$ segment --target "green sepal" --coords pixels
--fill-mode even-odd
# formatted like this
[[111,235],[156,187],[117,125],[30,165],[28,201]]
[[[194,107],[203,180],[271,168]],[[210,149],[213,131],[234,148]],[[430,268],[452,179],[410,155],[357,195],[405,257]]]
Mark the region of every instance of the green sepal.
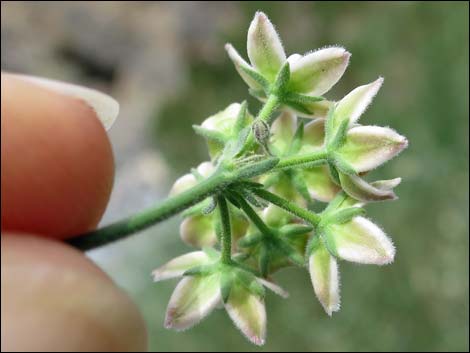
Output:
[[326,217],[325,221],[329,224],[342,224],[351,221],[354,217],[359,216],[363,216],[367,213],[366,212],[363,208],[359,207],[350,207],[342,209],[341,209],[325,216]]
[[314,112],[311,110],[304,104],[292,101],[284,101],[283,103],[288,106],[292,108],[297,111],[307,115],[313,115]]
[[240,66],[240,69],[244,72],[260,85],[266,93],[269,92],[270,84],[269,82],[264,76],[257,72],[249,68],[244,66]]
[[324,97],[318,96],[313,96],[302,94],[301,94],[294,92],[287,92],[283,98],[287,101],[296,102],[300,104],[309,104],[321,101],[325,100],[324,99]]
[[344,191],[341,191],[337,193],[337,194],[334,198],[334,199],[330,201],[328,205],[323,211],[321,214],[326,214],[336,209],[340,208],[344,201],[349,197]]
[[306,247],[305,257],[308,258],[316,249],[322,245],[322,240],[321,238],[319,229],[315,231],[315,235],[310,238]]
[[206,276],[210,275],[214,273],[218,270],[218,266],[215,264],[212,264],[208,265],[203,265],[194,267],[187,270],[183,273],[183,276]]
[[329,160],[328,161],[329,173],[333,181],[334,182],[338,185],[340,185],[340,180],[338,170],[337,170],[335,165]]
[[328,251],[329,251],[332,256],[338,257],[338,255],[336,245],[334,238],[334,234],[333,234],[329,231],[328,227],[325,227],[325,229],[322,235],[323,239],[324,239],[324,243]]
[[342,146],[343,146],[346,140],[347,133],[349,126],[349,120],[345,119],[347,120],[342,121],[333,137],[331,134],[327,140],[327,150],[330,151],[335,151],[341,147]]
[[238,136],[236,140],[231,144],[229,153],[230,157],[235,156],[236,156],[242,152],[245,146],[247,140],[250,133],[250,127],[248,126],[242,129],[238,134]]
[[281,68],[278,73],[270,91],[271,94],[274,94],[280,96],[278,97],[283,97],[285,94],[285,89],[290,79],[290,65],[288,61],[286,61],[284,65]]
[[232,274],[229,269],[228,271],[222,271],[220,280],[220,284],[221,296],[224,303],[226,303],[228,300],[231,290],[233,286],[234,278],[233,274]]
[[289,148],[288,155],[293,155],[297,154],[300,150],[302,146],[303,139],[304,133],[304,123],[305,122],[301,121],[298,126],[296,131],[292,139],[292,140],[291,144]]
[[356,173],[355,169],[338,154],[334,153],[332,157],[334,165],[335,165],[338,171],[344,174],[349,175],[356,175]]
[[246,288],[251,293],[258,296],[262,298],[265,296],[265,291],[262,285],[257,282],[255,275],[247,271],[240,269],[236,269],[232,271],[234,272],[235,280],[239,284]]
[[242,129],[246,127],[248,123],[247,114],[247,102],[243,101],[240,107],[240,109],[238,115],[237,115],[233,130],[235,135],[240,133]]

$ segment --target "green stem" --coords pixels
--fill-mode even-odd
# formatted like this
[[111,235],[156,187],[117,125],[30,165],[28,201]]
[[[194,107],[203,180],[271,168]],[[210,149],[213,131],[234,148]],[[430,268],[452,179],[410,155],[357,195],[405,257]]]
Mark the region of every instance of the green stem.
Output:
[[278,96],[273,94],[270,94],[267,100],[260,111],[259,111],[258,115],[256,119],[259,119],[266,122],[269,125],[271,125],[273,119],[273,115],[275,111],[279,108],[280,104],[280,100]]
[[84,251],[110,243],[123,238],[168,218],[188,208],[219,190],[229,182],[228,178],[222,173],[216,172],[211,176],[197,184],[193,188],[165,200],[161,203],[155,206],[113,224],[104,227],[78,236],[68,240],[68,243],[77,248]]
[[296,167],[301,165],[308,166],[315,166],[320,165],[325,163],[328,155],[327,151],[324,149],[318,150],[320,151],[311,152],[307,154],[297,155],[290,157],[286,157],[281,159],[274,169],[274,170],[290,168]]
[[239,202],[240,206],[248,217],[251,220],[261,233],[267,236],[270,236],[272,232],[269,228],[253,209],[245,200],[244,198],[240,196],[241,197],[237,197],[237,201]]
[[222,244],[222,254],[221,259],[222,263],[226,264],[230,264],[232,262],[231,255],[231,246],[232,248],[231,241],[232,241],[231,236],[231,228],[230,215],[228,207],[226,200],[223,196],[219,195],[217,198],[217,203],[219,207],[219,210],[222,228],[221,230],[222,232],[221,236]]
[[279,159],[272,157],[242,167],[237,169],[233,167],[228,168],[224,167],[220,167],[214,174],[203,180],[190,189],[182,193],[169,198],[157,205],[125,219],[96,230],[82,234],[68,240],[69,244],[83,251],[89,250],[121,239],[164,220],[188,208],[201,201],[207,197],[221,190],[232,182],[242,179],[254,177],[265,173],[272,169],[277,163]]
[[320,216],[291,202],[268,191],[263,189],[253,189],[252,191],[257,195],[267,201],[293,214],[298,217],[303,219],[314,226],[320,222],[321,218]]

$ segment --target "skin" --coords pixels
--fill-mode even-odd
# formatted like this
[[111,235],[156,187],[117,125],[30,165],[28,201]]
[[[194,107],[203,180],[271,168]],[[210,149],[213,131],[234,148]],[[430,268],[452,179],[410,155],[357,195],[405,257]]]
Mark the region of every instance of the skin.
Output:
[[106,207],[113,184],[114,166],[111,145],[106,133],[93,110],[82,101],[61,95],[2,73],[1,82],[1,345],[2,351],[141,351],[146,349],[147,340],[145,325],[137,309],[126,294],[117,287],[108,276],[80,252],[61,242],[60,240],[96,227]]

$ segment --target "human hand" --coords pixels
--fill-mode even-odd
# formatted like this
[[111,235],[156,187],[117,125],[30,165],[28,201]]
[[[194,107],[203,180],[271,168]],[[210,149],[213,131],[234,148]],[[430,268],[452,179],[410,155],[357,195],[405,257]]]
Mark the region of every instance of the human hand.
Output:
[[99,221],[107,204],[113,183],[114,167],[111,146],[106,133],[93,110],[82,101],[42,88],[11,75],[2,73],[1,82],[1,285],[1,350],[7,351],[137,351],[146,349],[146,329],[137,308],[109,277],[80,252],[58,240],[93,229]]

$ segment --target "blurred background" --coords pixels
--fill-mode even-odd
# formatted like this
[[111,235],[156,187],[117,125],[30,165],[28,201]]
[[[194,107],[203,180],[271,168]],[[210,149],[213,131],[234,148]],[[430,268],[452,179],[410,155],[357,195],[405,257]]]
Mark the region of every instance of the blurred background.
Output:
[[[136,2],[1,2],[1,69],[70,81],[104,90],[121,102],[121,115],[110,132],[117,165],[115,188],[103,224],[122,218],[144,208],[165,197],[174,179],[207,158],[204,142],[193,133],[191,126],[235,101],[241,101],[248,96],[246,87],[235,71],[222,46],[229,40],[246,57],[246,33],[251,19],[257,9],[267,13],[281,34],[287,53],[303,52],[333,44],[343,45],[353,54],[351,63],[343,79],[326,97],[337,100],[357,86],[385,76],[385,84],[371,107],[362,118],[363,123],[391,126],[409,138],[410,146],[401,156],[374,173],[376,179],[402,176],[403,182],[397,190],[401,201],[368,206],[369,215],[393,238],[398,250],[395,264],[386,267],[360,266],[344,262],[340,264],[342,283],[342,310],[331,318],[326,316],[313,293],[307,272],[294,268],[281,271],[275,278],[292,294],[287,301],[268,294],[268,343],[260,349],[250,345],[237,331],[224,311],[217,311],[195,328],[184,333],[164,330],[163,325],[166,305],[176,282],[151,283],[150,271],[172,258],[190,250],[178,237],[178,217],[116,244],[88,253],[137,303],[147,323],[152,351],[443,351],[469,351],[469,281],[468,155],[469,147],[469,6],[467,2],[369,2]],[[257,112],[260,104],[249,98],[250,111]]]

